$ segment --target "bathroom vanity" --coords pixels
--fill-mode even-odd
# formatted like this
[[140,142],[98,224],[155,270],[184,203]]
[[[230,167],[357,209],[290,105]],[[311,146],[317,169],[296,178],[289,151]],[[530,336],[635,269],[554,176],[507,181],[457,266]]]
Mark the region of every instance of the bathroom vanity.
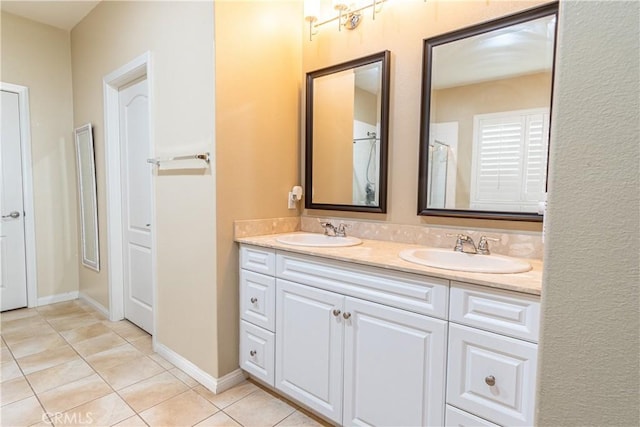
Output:
[[276,235],[240,238],[240,367],[254,378],[337,424],[346,425],[533,425],[541,274],[541,262],[532,260],[532,271],[516,274],[484,274],[436,269],[410,263],[399,258],[398,252],[417,246],[390,242],[365,240],[362,245],[340,248],[296,247],[279,243]]

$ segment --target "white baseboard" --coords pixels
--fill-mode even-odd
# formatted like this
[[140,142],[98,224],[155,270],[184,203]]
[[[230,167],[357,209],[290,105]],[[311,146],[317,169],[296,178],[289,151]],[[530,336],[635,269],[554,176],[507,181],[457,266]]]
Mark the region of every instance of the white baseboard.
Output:
[[79,293],[78,291],[69,292],[42,297],[39,297],[37,301],[37,306],[47,305],[62,302],[78,299]]
[[80,292],[78,298],[91,306],[96,310],[99,312],[108,319],[109,319],[109,310],[95,300],[84,293]]
[[220,378],[216,378],[207,373],[185,358],[162,344],[154,342],[154,350],[170,362],[196,380],[212,392],[217,394],[229,389],[245,380],[246,376],[242,370],[238,369]]

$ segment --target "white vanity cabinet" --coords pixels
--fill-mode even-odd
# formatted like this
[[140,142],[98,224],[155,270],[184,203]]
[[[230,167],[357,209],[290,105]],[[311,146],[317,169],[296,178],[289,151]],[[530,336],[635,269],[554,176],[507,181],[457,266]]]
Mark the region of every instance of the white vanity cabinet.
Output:
[[448,344],[447,403],[457,408],[447,408],[447,425],[466,425],[459,423],[467,411],[470,425],[477,425],[470,413],[489,421],[486,425],[529,426],[534,424],[535,385],[537,364],[537,348],[539,313],[540,309],[538,298],[510,292],[453,282],[451,288],[450,324]]

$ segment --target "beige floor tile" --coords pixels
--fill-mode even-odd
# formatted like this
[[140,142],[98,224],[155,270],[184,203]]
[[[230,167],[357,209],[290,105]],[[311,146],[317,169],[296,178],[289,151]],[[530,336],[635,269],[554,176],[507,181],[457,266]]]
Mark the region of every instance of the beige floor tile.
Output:
[[70,343],[74,343],[97,337],[111,332],[112,331],[101,323],[96,323],[91,325],[74,329],[67,331],[62,332],[61,335]]
[[286,418],[276,426],[281,427],[301,427],[305,426],[316,427],[328,426],[331,424],[325,423],[321,423],[310,417],[300,411],[296,411]]
[[2,407],[0,418],[0,424],[3,426],[30,426],[47,419],[43,409],[35,396],[27,398]]
[[156,426],[160,427],[179,426],[191,426],[207,418],[217,412],[217,408],[201,396],[191,390],[189,390],[138,414],[152,427]]
[[92,375],[95,371],[81,358],[77,357],[71,361],[29,374],[26,377],[36,393],[42,393],[49,390]]
[[243,427],[236,422],[226,414],[224,412],[220,411],[206,419],[195,425],[195,427]]
[[79,306],[76,300],[68,301],[50,304],[38,307],[37,310],[41,313],[52,313],[65,312],[69,310],[72,310]]
[[70,346],[66,345],[65,346],[57,348],[53,350],[49,350],[17,359],[17,362],[25,374],[25,375],[54,366],[71,361],[78,358],[77,354]]
[[61,414],[55,414],[51,416],[55,426],[79,426],[83,425],[102,426],[110,426],[116,423],[121,422],[135,415],[134,411],[115,393],[112,393],[69,410]]
[[29,317],[16,319],[2,322],[2,334],[5,338],[5,339],[9,345],[10,341],[6,338],[13,332],[18,330],[33,329],[48,326],[47,322],[40,316],[31,316]]
[[250,382],[246,381],[240,384],[239,384],[228,390],[218,394],[215,394],[201,385],[194,388],[195,391],[202,395],[219,408],[223,409],[237,401],[258,390],[260,388]]
[[118,390],[156,375],[165,371],[162,367],[146,356],[142,356],[138,358],[100,371],[100,375],[116,390]]
[[96,374],[87,377],[64,385],[50,390],[38,395],[39,399],[48,412],[62,412],[95,399],[106,395],[112,392],[112,389]]
[[34,308],[24,308],[22,309],[13,310],[0,313],[0,322],[4,323],[4,322],[28,317],[37,316],[39,315],[38,311]]
[[125,344],[87,357],[86,359],[93,368],[100,372],[113,366],[128,362],[138,358],[144,356],[142,353],[130,344]]
[[118,335],[110,331],[109,333],[72,344],[76,351],[84,357],[88,357],[88,356],[126,344],[126,341]]
[[58,333],[49,324],[45,323],[38,326],[32,327],[18,328],[11,331],[3,331],[3,337],[7,344],[11,344],[36,337],[44,336]]
[[145,331],[130,322],[126,320],[121,320],[123,321],[113,322],[105,321],[104,324],[115,332],[122,337],[129,341],[135,340],[140,338],[149,336],[149,334]]
[[52,320],[48,321],[50,325],[59,332],[69,331],[70,330],[88,326],[100,322],[95,318],[89,314],[85,313],[79,315]]
[[72,317],[85,314],[87,313],[83,308],[77,305],[72,305],[56,310],[45,311],[39,313],[48,321],[49,321]]
[[154,353],[152,345],[152,340],[151,336],[142,337],[134,340],[129,341],[132,345],[146,355]]
[[224,411],[236,421],[245,426],[273,426],[280,422],[293,413],[295,409],[286,403],[278,399],[265,391],[260,389],[224,409]]
[[5,342],[3,337],[2,336],[1,334],[0,336],[0,348],[8,348],[8,347]]
[[0,348],[0,363],[12,361],[13,357],[8,347],[4,347]]
[[148,379],[132,385],[119,391],[119,393],[135,411],[139,412],[143,411],[183,392],[189,389],[187,386],[171,374],[167,372],[164,372]]
[[113,425],[112,427],[147,427],[147,425],[138,415],[134,415],[134,416],[127,419],[123,421]]
[[154,353],[147,356],[153,360],[165,369],[168,370],[175,368],[175,366],[163,357],[156,353]]
[[8,361],[0,363],[0,382],[8,381],[23,376],[21,371],[18,365],[15,361]]
[[22,376],[8,381],[3,382],[0,386],[0,402],[2,406],[21,400],[33,395],[33,392],[27,381]]
[[19,358],[34,354],[39,353],[61,347],[66,345],[66,341],[57,333],[53,333],[51,334],[43,335],[8,344],[15,358]]
[[200,384],[197,381],[187,374],[181,370],[177,368],[172,369],[168,371],[179,379],[189,387],[192,388]]

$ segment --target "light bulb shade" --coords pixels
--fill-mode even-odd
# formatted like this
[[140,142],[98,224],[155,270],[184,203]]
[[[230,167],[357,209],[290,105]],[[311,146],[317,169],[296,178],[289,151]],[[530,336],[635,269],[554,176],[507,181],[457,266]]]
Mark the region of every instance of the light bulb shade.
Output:
[[305,20],[310,21],[314,21],[318,19],[320,10],[320,0],[304,0],[304,16]]
[[344,1],[346,0],[333,0],[332,5],[333,3],[333,8],[336,10],[341,10],[343,11],[348,9],[348,4]]

